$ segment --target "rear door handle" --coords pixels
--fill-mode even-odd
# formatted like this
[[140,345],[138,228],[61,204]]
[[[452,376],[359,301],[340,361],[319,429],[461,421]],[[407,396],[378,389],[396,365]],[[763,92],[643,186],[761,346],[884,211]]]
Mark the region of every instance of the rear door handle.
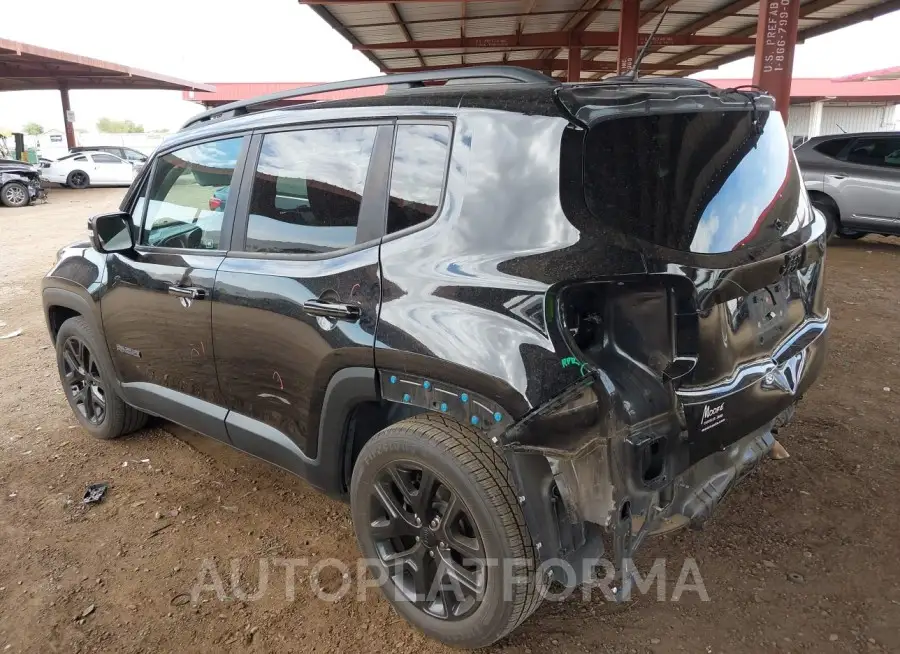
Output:
[[193,300],[201,300],[206,298],[206,290],[198,287],[189,287],[176,285],[168,286],[168,294]]
[[828,174],[828,176],[834,179],[840,180],[844,179],[848,176],[844,174]]
[[341,320],[355,322],[359,320],[361,314],[359,307],[351,304],[335,303],[318,300],[309,300],[303,303],[303,310],[310,316],[329,318],[335,320]]

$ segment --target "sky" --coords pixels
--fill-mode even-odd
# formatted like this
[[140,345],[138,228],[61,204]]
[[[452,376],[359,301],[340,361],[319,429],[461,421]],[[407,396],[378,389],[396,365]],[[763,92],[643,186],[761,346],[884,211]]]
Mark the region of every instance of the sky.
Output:
[[[164,0],[141,3],[124,0],[41,0],[40,19],[0,22],[0,37],[88,56],[198,82],[310,82],[339,80],[378,74],[377,68],[311,11],[294,0]],[[894,46],[900,30],[900,11],[813,39],[797,47],[793,72],[796,77],[831,77],[900,65],[900,51]],[[181,92],[75,90],[70,93],[77,129],[94,130],[98,118],[129,119],[148,129],[176,129],[189,117],[202,109],[199,105],[181,100]],[[58,93],[54,91],[0,93],[0,130],[16,130],[32,120],[48,128],[63,128]],[[752,59],[747,58],[702,75],[706,77],[748,77],[752,74]]]

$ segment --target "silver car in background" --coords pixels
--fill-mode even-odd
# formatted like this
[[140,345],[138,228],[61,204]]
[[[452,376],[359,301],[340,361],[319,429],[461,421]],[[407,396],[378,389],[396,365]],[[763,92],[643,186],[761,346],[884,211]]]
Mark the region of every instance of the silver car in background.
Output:
[[859,238],[868,234],[900,235],[900,132],[875,132],[871,133],[843,134],[815,137],[798,146],[795,152],[807,190],[814,205],[824,214],[829,224],[829,233],[845,238]]

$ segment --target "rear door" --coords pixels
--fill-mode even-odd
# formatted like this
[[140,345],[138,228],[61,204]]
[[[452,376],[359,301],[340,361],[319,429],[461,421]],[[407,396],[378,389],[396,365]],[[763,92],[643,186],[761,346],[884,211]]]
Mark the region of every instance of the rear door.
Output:
[[843,222],[875,231],[900,231],[900,135],[860,137],[850,147],[846,154],[846,162],[838,173],[841,177],[842,212]]
[[241,188],[220,190],[219,195],[233,201],[237,195],[235,231],[231,250],[217,272],[212,315],[219,383],[230,412],[225,423],[235,446],[302,474],[303,461],[317,458],[319,412],[328,382],[339,369],[357,366],[371,368],[381,291],[378,258],[386,205],[386,184],[393,127],[390,123],[367,122],[294,127],[254,135]]
[[157,157],[131,209],[138,233],[138,244],[132,252],[111,254],[107,258],[108,289],[100,300],[104,330],[117,373],[129,402],[209,435],[226,440],[223,403],[217,383],[211,326],[211,301],[216,271],[222,262],[230,239],[234,208],[227,205],[218,211],[209,210],[209,201],[217,187],[234,182],[235,174],[239,175],[247,137],[236,136],[179,148]]

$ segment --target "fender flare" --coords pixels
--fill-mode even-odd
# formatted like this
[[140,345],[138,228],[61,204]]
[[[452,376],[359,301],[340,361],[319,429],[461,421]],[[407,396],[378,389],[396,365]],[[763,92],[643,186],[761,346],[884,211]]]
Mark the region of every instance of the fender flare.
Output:
[[97,354],[101,359],[106,369],[112,371],[113,375],[112,382],[120,396],[122,391],[116,368],[110,355],[97,305],[92,299],[74,291],[55,287],[43,288],[42,295],[42,301],[45,320],[52,341],[55,347],[55,337],[50,319],[50,307],[59,306],[64,307],[76,312],[89,323],[94,332],[101,340]]

